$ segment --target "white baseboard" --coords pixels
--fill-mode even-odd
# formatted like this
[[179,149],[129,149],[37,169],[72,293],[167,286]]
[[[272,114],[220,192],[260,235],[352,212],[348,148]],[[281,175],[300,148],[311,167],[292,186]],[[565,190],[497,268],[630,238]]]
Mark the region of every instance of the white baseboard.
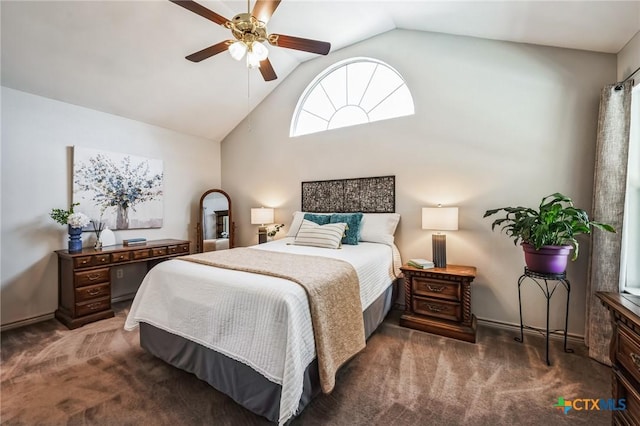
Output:
[[32,324],[53,319],[54,317],[54,313],[51,313],[31,318],[10,323],[0,326],[0,332],[21,327]]
[[[478,324],[485,326],[494,328],[499,329],[507,330],[515,332],[519,334],[520,330],[520,324],[508,323],[492,320],[478,318]],[[567,341],[584,344],[584,336],[572,333],[567,333]],[[560,340],[564,338],[564,334],[560,331],[548,334],[550,339],[558,339]],[[524,333],[528,335],[539,335],[541,334],[533,330],[525,328]],[[544,333],[544,330],[541,331]]]

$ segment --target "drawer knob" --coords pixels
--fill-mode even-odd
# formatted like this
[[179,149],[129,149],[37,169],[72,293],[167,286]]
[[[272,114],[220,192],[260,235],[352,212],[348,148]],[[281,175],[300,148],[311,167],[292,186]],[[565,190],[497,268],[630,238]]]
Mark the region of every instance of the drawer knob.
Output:
[[631,359],[637,368],[640,370],[640,355],[639,355],[635,353],[631,352],[629,355]]
[[94,281],[100,278],[101,275],[99,274],[91,274],[87,276],[87,277],[89,281]]
[[91,303],[93,304],[88,304],[87,307],[89,310],[93,310],[98,309],[101,305],[101,303]]
[[87,294],[91,296],[94,296],[100,293],[102,291],[99,289],[92,289],[87,291]]
[[445,286],[441,286],[427,285],[429,291],[436,292],[438,293],[443,291],[446,287]]
[[427,309],[432,312],[441,312],[445,310],[445,308],[440,306],[429,304],[427,304]]

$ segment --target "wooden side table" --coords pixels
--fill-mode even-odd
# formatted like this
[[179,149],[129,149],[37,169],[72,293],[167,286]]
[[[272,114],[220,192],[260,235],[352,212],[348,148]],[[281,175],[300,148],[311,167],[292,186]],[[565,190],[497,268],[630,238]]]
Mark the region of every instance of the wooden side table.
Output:
[[407,327],[469,342],[475,343],[477,323],[476,317],[471,312],[470,286],[476,275],[476,268],[471,266],[448,265],[444,268],[420,269],[405,265],[401,267],[404,276],[405,288],[405,310],[400,319],[400,325]]

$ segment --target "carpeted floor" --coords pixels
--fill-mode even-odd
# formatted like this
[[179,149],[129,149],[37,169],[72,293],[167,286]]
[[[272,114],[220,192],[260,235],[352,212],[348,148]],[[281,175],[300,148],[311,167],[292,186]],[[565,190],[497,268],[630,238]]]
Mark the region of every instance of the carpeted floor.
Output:
[[[394,311],[368,341],[367,348],[339,372],[336,388],[332,394],[318,396],[291,425],[546,425],[610,425],[611,413],[607,411],[569,411],[566,415],[554,407],[559,398],[610,398],[610,368],[587,358],[583,345],[569,344],[577,353],[563,353],[561,341],[551,341],[552,368],[544,363],[544,340],[537,336],[525,336],[526,344],[515,343],[513,332],[484,327],[478,329],[478,344],[469,344],[397,326],[398,312]],[[70,331],[54,320],[4,332],[1,337],[1,423],[10,425],[261,425],[269,422],[246,410],[192,375],[176,369],[144,352],[138,345],[138,332],[125,332],[122,328],[129,303],[117,305],[116,317]]]

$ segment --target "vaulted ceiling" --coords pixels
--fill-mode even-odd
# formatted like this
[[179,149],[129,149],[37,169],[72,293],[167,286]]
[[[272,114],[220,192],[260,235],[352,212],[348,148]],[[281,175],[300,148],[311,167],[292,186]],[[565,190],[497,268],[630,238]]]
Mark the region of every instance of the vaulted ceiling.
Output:
[[[218,141],[222,140],[243,118],[302,62],[313,59],[315,55],[282,48],[269,48],[269,57],[278,76],[277,81],[265,82],[257,70],[249,70],[226,53],[195,63],[185,60],[185,56],[230,37],[229,31],[168,1],[3,1],[1,5],[1,81],[4,86]],[[323,1],[283,0],[269,22],[268,31],[331,42],[334,51],[395,28],[436,32],[612,53],[618,53],[640,29],[640,1],[395,1]],[[247,1],[200,1],[202,5],[229,19],[247,9]]]

